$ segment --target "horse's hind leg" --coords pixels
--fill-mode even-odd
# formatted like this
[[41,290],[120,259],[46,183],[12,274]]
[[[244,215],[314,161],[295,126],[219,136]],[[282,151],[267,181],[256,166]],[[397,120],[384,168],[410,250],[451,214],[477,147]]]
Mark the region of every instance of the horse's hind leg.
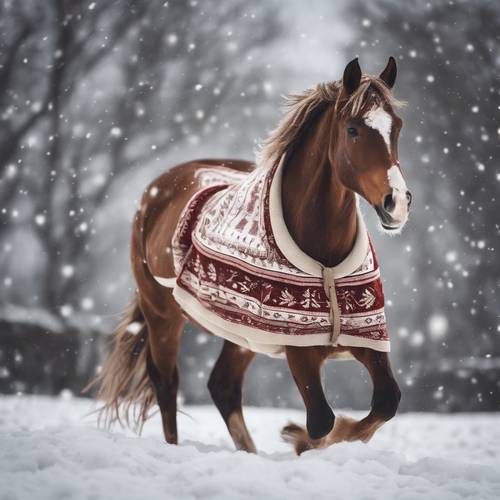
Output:
[[222,416],[237,449],[255,453],[256,449],[245,423],[242,412],[242,387],[245,371],[256,354],[226,340],[221,352],[208,381],[208,389],[215,404]]
[[164,298],[165,305],[160,315],[147,301],[143,300],[141,306],[148,328],[150,344],[150,348],[147,359],[147,369],[149,377],[154,386],[158,404],[160,409],[165,440],[169,443],[176,444],[178,440],[177,431],[177,396],[179,377],[176,358],[185,321],[170,292],[162,289],[163,294],[168,296]]

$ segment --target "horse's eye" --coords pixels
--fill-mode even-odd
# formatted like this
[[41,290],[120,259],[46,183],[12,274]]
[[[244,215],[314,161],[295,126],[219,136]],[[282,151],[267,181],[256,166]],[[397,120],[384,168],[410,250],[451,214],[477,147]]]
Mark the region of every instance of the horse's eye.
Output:
[[350,137],[354,137],[358,136],[358,132],[356,128],[352,127],[349,127],[347,130],[347,132]]

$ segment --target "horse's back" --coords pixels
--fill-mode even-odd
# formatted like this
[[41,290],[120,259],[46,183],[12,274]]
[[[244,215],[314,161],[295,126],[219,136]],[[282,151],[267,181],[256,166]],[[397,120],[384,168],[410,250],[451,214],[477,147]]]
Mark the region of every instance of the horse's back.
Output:
[[254,163],[242,160],[228,159],[203,159],[184,163],[173,167],[152,181],[146,189],[143,195],[137,221],[134,230],[141,232],[141,237],[136,239],[141,242],[142,248],[132,252],[133,257],[139,253],[145,261],[152,275],[159,276],[174,276],[173,262],[171,248],[172,238],[182,211],[194,194],[207,185],[222,183],[221,179],[226,177],[230,179],[233,171],[235,179],[242,174],[251,172],[255,167]]

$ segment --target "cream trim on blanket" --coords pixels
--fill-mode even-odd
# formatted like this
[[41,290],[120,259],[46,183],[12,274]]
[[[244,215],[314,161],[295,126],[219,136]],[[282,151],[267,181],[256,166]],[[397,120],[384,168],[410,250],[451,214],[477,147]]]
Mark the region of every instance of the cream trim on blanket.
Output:
[[[281,191],[284,160],[284,155],[272,180],[269,197],[269,208],[271,224],[277,246],[290,263],[307,274],[317,277],[323,277],[323,265],[302,251],[298,246],[290,234],[286,225],[283,214]],[[331,269],[335,279],[347,276],[356,270],[363,262],[367,254],[369,242],[367,230],[361,213],[358,207],[357,214],[357,231],[356,240],[352,250],[348,256],[339,264],[329,269]]]
[[[197,323],[211,333],[224,338],[240,346],[256,352],[265,354],[275,357],[283,357],[285,345],[297,346],[330,345],[330,334],[291,335],[271,333],[256,328],[229,322],[212,312],[204,308],[200,302],[180,287],[176,286],[173,291],[174,298],[188,316],[195,318]],[[340,334],[337,340],[337,345],[349,347],[366,347],[383,352],[390,352],[390,341],[373,340],[350,335]],[[352,356],[344,356],[350,358]]]

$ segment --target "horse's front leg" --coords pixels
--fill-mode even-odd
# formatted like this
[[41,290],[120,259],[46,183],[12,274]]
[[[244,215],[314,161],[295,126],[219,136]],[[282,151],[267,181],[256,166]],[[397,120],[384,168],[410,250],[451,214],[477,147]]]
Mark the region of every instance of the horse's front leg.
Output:
[[298,347],[286,346],[286,353],[287,359],[291,372],[305,404],[307,415],[307,430],[295,424],[290,424],[282,430],[282,437],[293,444],[298,454],[308,449],[322,446],[325,438],[333,428],[335,421],[335,416],[325,397],[320,376],[322,364],[328,356],[328,350],[322,347]]
[[[292,372],[308,409],[308,430],[296,424],[290,424],[282,430],[282,437],[288,442],[293,444],[298,454],[309,449],[318,448],[323,448],[342,441],[353,441],[360,440],[366,443],[380,427],[394,416],[397,410],[401,395],[399,388],[391,369],[388,354],[365,348],[350,348],[351,352],[356,359],[363,363],[369,372],[373,383],[373,394],[371,410],[367,416],[360,421],[340,415],[335,419],[335,424],[329,433],[318,439],[309,432],[309,409],[308,404],[301,389],[301,384],[295,374],[289,359],[287,347],[287,355]],[[306,349],[302,348],[304,355],[303,357],[300,350],[294,365],[298,367],[299,373],[308,372],[305,366],[311,362],[313,367],[314,356],[306,354]],[[324,360],[316,357],[318,372],[317,384],[321,387],[319,380],[319,368]],[[327,404],[321,391],[323,405]],[[310,390],[305,393],[311,395]]]
[[367,369],[371,377],[373,385],[373,395],[370,413],[364,418],[353,426],[346,435],[345,440],[359,440],[367,442],[380,427],[387,421],[394,417],[398,408],[401,397],[401,392],[392,371],[388,354],[385,352],[381,352],[366,348],[351,348],[351,352],[356,359],[362,363]]

